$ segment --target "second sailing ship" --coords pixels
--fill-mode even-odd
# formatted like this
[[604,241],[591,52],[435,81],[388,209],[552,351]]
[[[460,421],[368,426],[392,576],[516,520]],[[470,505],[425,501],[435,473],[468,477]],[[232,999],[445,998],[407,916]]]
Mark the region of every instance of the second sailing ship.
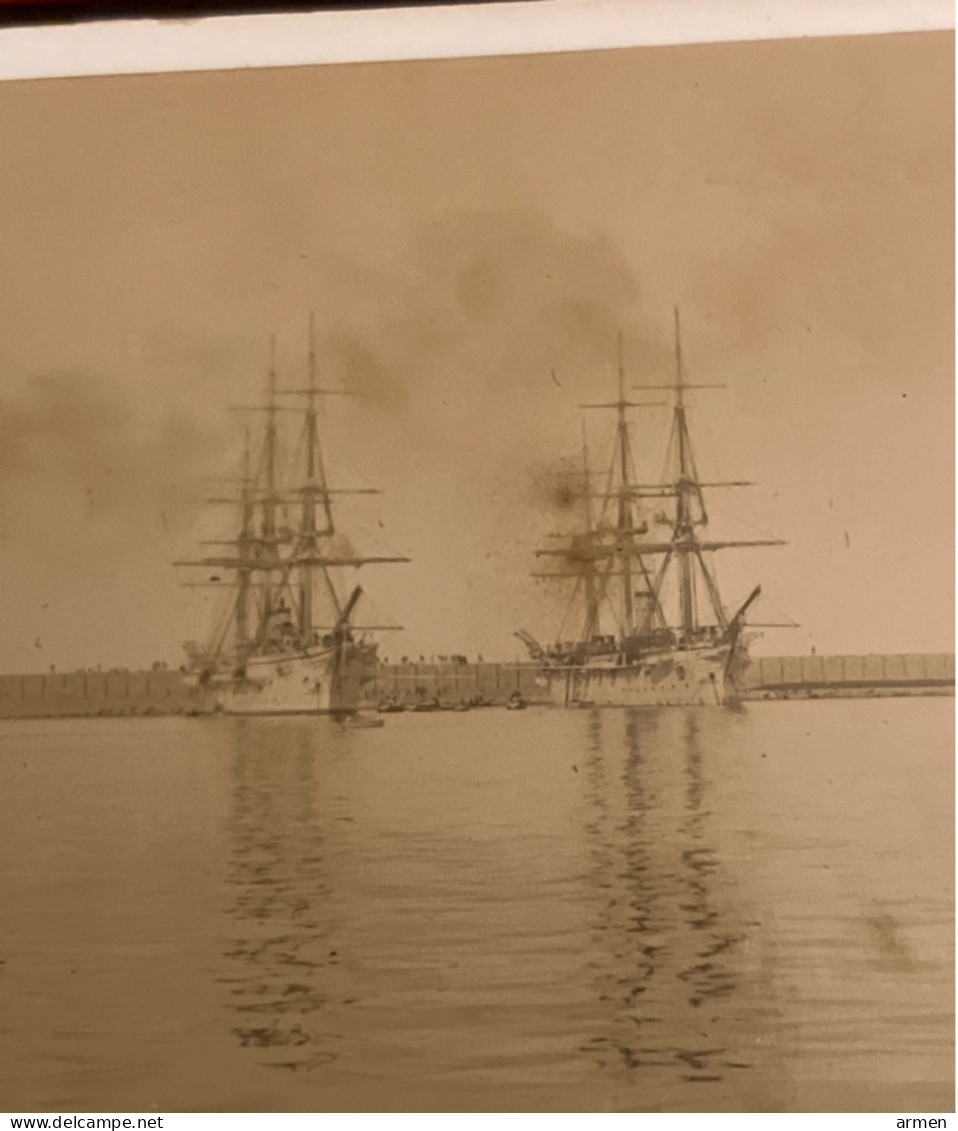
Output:
[[[710,558],[712,552],[736,547],[781,545],[780,540],[715,540],[699,536],[708,521],[703,488],[746,486],[742,483],[702,483],[696,469],[689,432],[685,400],[688,390],[720,387],[689,384],[685,379],[676,311],[675,343],[676,375],[671,385],[644,385],[637,388],[669,392],[672,398],[672,428],[669,447],[670,472],[660,484],[637,483],[627,410],[643,406],[626,398],[624,372],[620,359],[618,400],[580,407],[615,411],[617,420],[612,460],[604,491],[592,492],[586,458],[585,529],[565,539],[565,545],[536,552],[554,560],[558,567],[537,576],[572,580],[573,602],[583,612],[579,637],[543,648],[528,632],[517,633],[540,668],[554,703],[569,706],[607,706],[723,704],[737,697],[737,677],[746,661],[745,614],[761,592],[757,585],[741,606],[731,611],[724,606]],[[650,500],[661,500],[664,509],[645,517],[639,509]],[[670,530],[666,539],[649,533],[651,524]],[[601,503],[595,518],[592,499]],[[612,633],[602,628],[611,620]]]
[[[236,505],[240,515],[237,535],[220,543],[228,552],[175,564],[218,571],[208,583],[221,588],[224,571],[234,594],[221,624],[206,646],[187,645],[191,677],[206,691],[206,708],[235,714],[352,713],[361,703],[364,687],[374,680],[378,645],[363,635],[364,631],[394,626],[355,626],[352,617],[363,591],[357,585],[345,596],[337,579],[343,571],[367,565],[406,562],[409,558],[394,556],[364,556],[353,553],[337,531],[332,498],[342,494],[378,494],[371,488],[333,488],[327,479],[319,430],[319,399],[344,392],[318,387],[313,325],[310,319],[307,383],[300,389],[278,389],[275,362],[270,367],[265,402],[249,407],[265,416],[259,455],[254,465],[248,438],[238,496],[210,501]],[[286,396],[301,398],[299,460],[285,475],[280,456],[280,412],[293,411],[279,401]]]

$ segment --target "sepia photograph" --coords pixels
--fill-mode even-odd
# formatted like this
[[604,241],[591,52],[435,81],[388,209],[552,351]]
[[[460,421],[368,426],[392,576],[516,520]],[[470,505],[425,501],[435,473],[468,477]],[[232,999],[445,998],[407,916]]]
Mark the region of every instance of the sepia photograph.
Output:
[[0,1106],[9,1112],[392,1112],[741,1113],[954,1111],[954,427],[954,34],[941,30],[258,68],[0,81]]

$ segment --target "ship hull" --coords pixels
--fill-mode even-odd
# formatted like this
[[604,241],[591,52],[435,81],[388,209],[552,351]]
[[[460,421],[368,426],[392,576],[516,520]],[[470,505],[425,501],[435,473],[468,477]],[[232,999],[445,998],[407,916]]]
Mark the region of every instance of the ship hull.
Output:
[[650,654],[630,664],[596,663],[549,668],[544,673],[553,704],[570,707],[594,706],[605,707],[724,705],[737,699],[736,687],[730,675],[733,646],[729,643],[699,648],[677,649]]
[[358,710],[361,702],[363,687],[370,677],[372,666],[367,653],[347,651],[344,657],[337,648],[325,648],[296,653],[254,657],[247,661],[243,678],[213,679],[206,688],[208,710],[233,715],[331,714]]

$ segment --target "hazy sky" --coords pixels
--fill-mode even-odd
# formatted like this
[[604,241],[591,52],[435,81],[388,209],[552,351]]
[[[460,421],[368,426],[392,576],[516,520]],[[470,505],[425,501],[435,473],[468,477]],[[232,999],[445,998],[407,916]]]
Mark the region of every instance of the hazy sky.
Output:
[[[766,633],[761,652],[953,650],[953,36],[945,34],[625,50],[571,55],[4,84],[0,89],[0,602],[0,671],[178,662],[183,639],[202,637],[211,591],[180,588],[170,563],[224,524],[200,505],[210,477],[235,461],[241,429],[225,405],[252,398],[263,380],[269,334],[278,334],[281,380],[298,385],[304,369],[307,313],[316,310],[323,380],[358,393],[324,417],[333,479],[388,490],[343,514],[358,549],[407,553],[413,564],[361,572],[374,611],[406,626],[402,641],[386,639],[385,655],[461,651],[510,658],[519,626],[548,638],[565,599],[529,576],[534,546],[569,519],[551,488],[564,458],[579,458],[581,402],[609,393],[620,327],[630,380],[668,380],[672,304],[680,305],[690,377],[729,386],[695,400],[692,424],[703,475],[757,480],[758,486],[713,498],[716,531],[785,537],[787,547],[720,556],[719,577],[729,602],[763,582],[762,620],[796,619],[801,630]],[[661,471],[668,418],[654,409],[636,425],[640,462],[651,476]],[[594,413],[587,425],[597,463],[612,437]]]

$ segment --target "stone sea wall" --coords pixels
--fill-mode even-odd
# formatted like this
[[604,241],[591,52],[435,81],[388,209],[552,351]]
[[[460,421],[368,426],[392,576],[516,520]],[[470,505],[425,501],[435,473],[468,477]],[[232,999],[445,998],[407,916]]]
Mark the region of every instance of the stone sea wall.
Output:
[[0,676],[0,717],[31,717],[183,714],[198,710],[199,699],[196,689],[186,686],[181,672],[165,671],[127,671],[58,673]]
[[[887,654],[883,655],[780,656],[754,658],[746,671],[743,690],[747,699],[930,694],[954,695],[954,656],[949,654]],[[110,716],[192,714],[201,710],[199,691],[186,685],[178,670],[55,673],[0,676],[0,718]],[[370,704],[391,695],[413,700],[421,695],[455,702],[481,696],[491,702],[504,703],[515,690],[530,702],[545,701],[543,689],[536,683],[538,668],[532,663],[426,663],[418,664],[380,665],[369,695]]]
[[918,694],[954,694],[955,678],[955,659],[953,654],[905,654],[839,655],[813,655],[753,658],[746,672],[744,689],[748,698],[777,698],[843,696],[863,697],[885,695]]

